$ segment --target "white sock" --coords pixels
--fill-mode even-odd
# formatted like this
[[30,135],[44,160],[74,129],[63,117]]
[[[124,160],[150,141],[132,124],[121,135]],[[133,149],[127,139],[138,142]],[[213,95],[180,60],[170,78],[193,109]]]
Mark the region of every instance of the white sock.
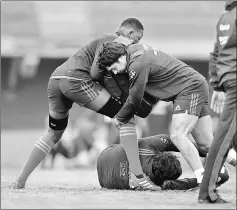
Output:
[[204,168],[201,168],[196,170],[195,169],[194,174],[197,179],[197,183],[199,183],[199,185],[202,181],[204,170]]
[[234,149],[230,149],[227,156],[226,161],[227,163],[231,163],[234,159],[236,163],[236,153]]

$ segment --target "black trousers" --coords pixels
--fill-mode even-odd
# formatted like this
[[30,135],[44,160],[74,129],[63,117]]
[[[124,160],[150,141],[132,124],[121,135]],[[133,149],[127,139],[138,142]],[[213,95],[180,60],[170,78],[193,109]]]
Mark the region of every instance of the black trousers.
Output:
[[229,150],[233,147],[236,149],[236,80],[232,80],[224,83],[223,85],[225,90],[226,96],[225,104],[223,112],[220,117],[219,123],[217,127],[216,131],[214,135],[214,139],[210,149],[208,153],[207,161],[205,167],[204,177],[200,186],[199,199],[209,199],[212,201],[218,200],[218,195],[216,191],[217,185],[216,185],[219,173],[224,163],[227,156]]

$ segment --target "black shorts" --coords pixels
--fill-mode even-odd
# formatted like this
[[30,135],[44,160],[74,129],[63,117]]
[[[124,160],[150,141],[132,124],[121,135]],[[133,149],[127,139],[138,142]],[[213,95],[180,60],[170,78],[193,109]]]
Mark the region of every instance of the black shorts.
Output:
[[203,117],[210,114],[209,111],[209,104],[208,100],[209,96],[209,87],[207,81],[204,79],[200,80],[197,84],[191,84],[180,93],[177,96],[174,101],[173,112],[173,114],[182,113],[186,113],[192,115],[198,116],[199,117]]
[[72,106],[74,102],[80,106],[84,106],[88,103],[94,100],[99,94],[103,87],[99,84],[93,81],[90,77],[89,72],[78,70],[70,70],[64,75],[52,75],[50,78],[47,91],[48,91],[49,109],[56,112],[63,113],[68,111]]

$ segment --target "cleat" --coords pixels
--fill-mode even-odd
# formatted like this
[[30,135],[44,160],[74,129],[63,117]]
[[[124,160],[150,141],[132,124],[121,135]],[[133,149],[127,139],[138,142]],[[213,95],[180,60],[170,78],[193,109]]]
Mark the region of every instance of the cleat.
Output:
[[130,174],[129,179],[129,185],[131,189],[145,191],[145,190],[156,191],[161,191],[161,188],[153,183],[150,179],[150,178],[143,174],[143,177],[139,179],[140,178],[137,178],[134,174]]
[[214,201],[210,200],[209,198],[207,199],[200,199],[198,200],[199,204],[208,204],[215,203],[222,204],[229,203],[229,202],[225,200],[220,197],[217,197],[219,198]]
[[223,184],[229,180],[229,172],[226,166],[224,164],[223,166],[219,174],[219,175],[217,183],[217,187],[218,187]]
[[185,190],[185,192],[194,192],[198,193],[200,189],[200,185],[199,183],[196,187],[188,189],[189,190]]
[[16,181],[15,181],[11,184],[10,188],[13,189],[22,189],[26,186],[24,186],[20,184]]

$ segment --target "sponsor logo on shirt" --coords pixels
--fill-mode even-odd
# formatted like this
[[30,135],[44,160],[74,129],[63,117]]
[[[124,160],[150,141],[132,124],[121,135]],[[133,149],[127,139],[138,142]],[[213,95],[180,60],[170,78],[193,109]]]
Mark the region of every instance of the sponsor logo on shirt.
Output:
[[127,161],[124,161],[120,162],[120,178],[123,179],[127,179],[128,177],[128,162]]
[[175,111],[181,111],[182,110],[179,105],[177,105],[174,110]]
[[220,25],[219,27],[220,31],[228,31],[230,28],[230,24],[225,25],[221,24]]

